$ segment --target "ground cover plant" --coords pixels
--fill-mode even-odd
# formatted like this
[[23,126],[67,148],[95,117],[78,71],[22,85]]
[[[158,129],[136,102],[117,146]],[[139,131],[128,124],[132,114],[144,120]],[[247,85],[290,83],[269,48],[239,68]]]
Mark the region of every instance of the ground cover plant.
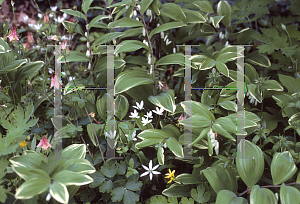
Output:
[[[225,204],[268,203],[299,203],[300,123],[300,53],[299,41],[300,3],[296,0],[237,0],[233,1],[205,0],[177,0],[173,1],[157,0],[128,0],[118,1],[108,0],[60,1],[54,2],[40,0],[16,1],[0,0],[0,76],[0,203],[34,203],[113,203],[182,204],[205,203]],[[113,49],[114,83],[114,97],[109,101],[111,96],[107,93],[110,50]],[[237,115],[242,113],[245,142],[237,144]],[[242,61],[244,65],[244,80],[243,89],[238,89],[238,67]],[[243,111],[238,107],[237,95],[244,90]],[[108,108],[114,103],[114,116],[109,119]],[[115,149],[115,158],[106,156],[109,148]],[[237,149],[245,149],[243,158],[237,157]],[[186,76],[190,70],[191,76],[191,89]],[[59,91],[61,95],[61,107],[57,108]],[[114,131],[108,131],[106,126],[114,124]],[[191,100],[186,100],[187,91],[191,92]],[[190,132],[192,140],[186,139],[186,132]],[[57,73],[57,62],[62,73]]]

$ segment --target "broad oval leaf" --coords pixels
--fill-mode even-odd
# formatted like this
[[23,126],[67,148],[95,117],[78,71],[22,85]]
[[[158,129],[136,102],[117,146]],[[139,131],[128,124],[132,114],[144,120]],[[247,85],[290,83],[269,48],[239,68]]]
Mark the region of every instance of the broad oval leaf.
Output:
[[117,117],[121,120],[126,116],[129,108],[129,104],[128,100],[125,96],[121,95],[118,95],[116,99],[115,100],[115,110]]
[[198,128],[209,127],[211,124],[211,120],[207,117],[203,116],[199,114],[196,114],[191,117],[179,122],[179,124],[183,125],[187,127]]
[[116,78],[115,87],[115,94],[118,94],[128,90],[132,88],[140,85],[153,83],[153,81],[149,76],[147,73],[141,71],[135,70],[127,70],[129,71],[125,71],[119,74],[117,80]]
[[62,157],[73,159],[84,159],[86,155],[86,148],[85,144],[72,144],[65,148],[62,152]]
[[55,181],[53,182],[57,181],[61,183],[66,186],[70,185],[74,185],[79,186],[89,184],[93,182],[93,179],[89,176],[73,172],[74,171],[64,170],[63,170],[54,175],[52,179]]
[[112,40],[117,38],[123,35],[125,35],[125,33],[121,32],[110,32],[112,33],[107,33],[94,41],[93,45],[99,45],[111,42]]
[[252,187],[250,195],[250,204],[266,203],[271,204],[276,204],[278,203],[276,198],[273,192],[270,190],[266,188],[260,188],[260,186],[256,185]]
[[184,156],[183,154],[183,150],[182,146],[174,137],[170,136],[166,141],[166,144],[169,149],[173,152],[175,156],[179,157],[183,157]]
[[288,151],[284,151],[286,152],[280,153],[276,152],[273,157],[271,165],[271,173],[273,181],[273,184],[276,185],[280,184],[288,180],[289,179],[296,173],[297,169],[297,168],[293,160],[293,158],[290,152]]
[[209,167],[204,170],[201,171],[205,176],[212,187],[216,193],[217,193],[222,190],[229,190],[235,192],[237,192],[237,187],[238,189],[237,182],[234,172],[228,167],[224,168],[224,163],[218,163],[218,164],[212,167]]
[[175,54],[170,54],[161,58],[157,61],[155,65],[156,67],[160,65],[161,65],[178,64],[184,66],[184,55],[181,53],[173,53]]
[[218,61],[216,63],[216,67],[219,72],[223,74],[223,75],[228,77],[229,75],[229,71],[225,63]]
[[75,51],[70,51],[70,54],[66,56],[62,56],[61,63],[72,62],[87,62],[91,60],[83,53]]
[[220,190],[217,195],[216,204],[248,204],[248,202],[245,198],[241,197],[237,197],[236,194],[229,190]]
[[0,70],[0,74],[3,74],[8,73],[18,68],[23,65],[23,64],[27,62],[27,59],[20,59],[22,60],[18,60],[11,62],[4,67],[4,68]]
[[105,15],[99,15],[95,17],[90,21],[89,25],[88,23],[88,28],[91,29],[95,25],[101,20],[107,18],[111,18],[109,16]]
[[164,153],[163,153],[161,144],[160,142],[158,148],[157,152],[157,156],[158,162],[160,165],[164,165]]
[[124,17],[116,21],[114,21],[108,24],[108,27],[115,28],[133,27],[140,27],[145,26],[141,22],[131,18],[127,17]]
[[64,9],[60,10],[60,11],[76,17],[83,18],[86,22],[86,18],[84,14],[78,11],[75,11],[71,9]]
[[283,91],[284,90],[283,88],[277,81],[273,80],[267,80],[266,82],[265,80],[265,84],[267,89],[268,90]]
[[[260,179],[263,173],[264,169],[264,159],[262,151],[258,146],[247,140],[245,140],[245,146],[242,146],[243,142],[238,143],[238,152],[241,151],[245,150],[244,158],[238,159],[237,157],[236,162],[236,164],[237,170],[241,178],[244,182],[249,188],[253,187]],[[250,158],[255,158],[253,159],[248,159]]]
[[219,105],[223,108],[227,110],[230,110],[236,112],[237,110],[237,106],[235,102],[231,101],[224,101],[224,102],[217,104]]
[[206,19],[200,12],[187,9],[183,9],[183,10],[185,14],[187,19],[187,23],[205,23],[206,21]]
[[181,101],[181,106],[182,106],[186,114],[190,116],[197,114],[197,113],[208,118],[210,118],[211,121],[215,121],[215,119],[214,115],[210,112],[206,106],[199,102],[193,101],[183,101],[182,103]]
[[142,42],[137,40],[124,40],[126,41],[122,41],[122,43],[117,46],[115,50],[115,54],[122,52],[132,52],[142,48],[146,49],[150,51],[150,48]]
[[16,83],[26,78],[32,77],[35,76],[42,67],[44,64],[44,62],[42,61],[34,61],[36,62],[31,62],[21,67],[17,70],[16,77]]
[[186,185],[176,184],[172,184],[170,187],[164,190],[163,190],[162,194],[169,197],[173,196],[175,197],[179,197],[190,196],[190,193],[189,193],[193,187],[192,185]]
[[160,12],[162,16],[168,17],[177,21],[180,21],[186,23],[186,16],[183,11],[181,7],[179,5],[172,3],[164,3],[160,9]]
[[59,182],[53,182],[53,183],[50,187],[50,193],[53,198],[57,201],[63,203],[68,203],[69,199],[69,194],[66,186]]
[[212,13],[214,13],[214,11],[212,5],[209,1],[205,0],[200,0],[202,1],[196,1],[192,3],[198,7],[200,11]]
[[281,204],[287,204],[296,203],[300,201],[300,193],[298,189],[292,186],[287,186],[283,183],[280,188],[280,198]]
[[257,53],[255,52],[252,53],[248,55],[247,56],[245,60],[245,61],[255,65],[258,65],[264,67],[270,67],[271,65],[271,63],[269,59],[266,55]]
[[50,179],[38,178],[32,178],[32,179],[25,181],[18,189],[15,195],[15,198],[18,199],[29,199],[44,192],[48,189],[49,189],[50,185],[51,184]]
[[186,26],[186,24],[181,22],[168,22],[170,23],[166,23],[162,25],[159,25],[161,26],[154,28],[156,29],[153,29],[149,35],[150,38],[152,38],[152,36],[158,33],[159,33],[172,29],[181,27]]
[[231,5],[226,1],[219,1],[218,5],[217,6],[217,14],[220,16],[224,16],[223,20],[224,22],[224,24],[227,28],[231,22],[232,18],[231,16],[232,12],[231,9]]
[[164,91],[157,96],[149,96],[148,99],[151,102],[155,105],[164,109],[169,112],[174,113],[176,109],[175,101],[174,96],[175,98],[175,94],[174,90],[170,89],[168,89]]

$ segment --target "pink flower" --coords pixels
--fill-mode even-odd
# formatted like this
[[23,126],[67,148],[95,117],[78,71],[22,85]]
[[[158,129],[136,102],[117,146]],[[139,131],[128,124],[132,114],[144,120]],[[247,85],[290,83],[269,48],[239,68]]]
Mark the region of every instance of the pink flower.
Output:
[[67,44],[67,40],[64,40],[61,46],[61,47],[63,50],[66,49]]
[[30,43],[29,42],[25,42],[27,43],[23,44],[23,47],[26,53],[29,49],[30,51]]
[[57,89],[59,89],[59,85],[62,85],[62,82],[56,77],[58,76],[53,76],[55,77],[51,76],[51,83],[50,88],[55,87]]
[[182,115],[178,118],[178,121],[181,121],[186,119],[186,115],[185,117],[184,114],[180,114]]
[[12,27],[10,35],[8,36],[11,42],[14,42],[19,40],[17,34],[16,27]]
[[28,42],[31,44],[35,41],[34,40],[33,36],[31,32],[28,32],[27,37]]
[[49,23],[49,15],[47,14],[45,15],[44,16],[44,22],[45,24]]
[[52,88],[54,86],[55,80],[53,76],[51,76],[51,83],[50,88]]
[[39,147],[42,145],[43,149],[46,150],[47,150],[48,147],[52,147],[49,142],[46,136],[44,135],[42,139],[41,141],[40,139],[40,143],[36,146]]

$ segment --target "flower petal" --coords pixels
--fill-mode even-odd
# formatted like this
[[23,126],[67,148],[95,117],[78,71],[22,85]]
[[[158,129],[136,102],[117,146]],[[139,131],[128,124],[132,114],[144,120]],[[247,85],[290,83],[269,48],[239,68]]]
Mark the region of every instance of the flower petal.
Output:
[[146,176],[148,173],[149,175],[149,171],[148,171],[144,172],[144,173],[139,176],[141,177]]

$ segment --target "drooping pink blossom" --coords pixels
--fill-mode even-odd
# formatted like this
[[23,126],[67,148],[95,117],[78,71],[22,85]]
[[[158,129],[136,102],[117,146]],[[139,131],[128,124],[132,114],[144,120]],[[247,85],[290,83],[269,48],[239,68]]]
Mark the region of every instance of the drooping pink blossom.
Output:
[[10,40],[10,42],[14,42],[19,40],[18,36],[17,35],[16,27],[12,27],[10,35],[8,36]]
[[44,135],[42,139],[41,141],[40,139],[40,143],[36,146],[38,147],[43,146],[41,147],[45,150],[47,150],[48,147],[52,147],[48,140],[46,136]]
[[34,39],[32,33],[30,32],[28,32],[27,36],[27,40],[30,44],[34,43]]
[[29,49],[30,51],[30,44],[31,43],[27,42],[23,44],[24,51],[27,52]]

